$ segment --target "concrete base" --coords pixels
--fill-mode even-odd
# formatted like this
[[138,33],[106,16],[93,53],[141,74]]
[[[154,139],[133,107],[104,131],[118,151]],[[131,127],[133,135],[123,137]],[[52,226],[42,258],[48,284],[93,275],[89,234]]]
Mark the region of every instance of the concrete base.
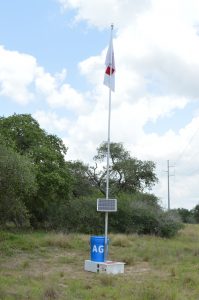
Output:
[[126,263],[120,262],[107,261],[105,262],[97,262],[89,260],[85,260],[84,270],[86,271],[110,274],[117,274],[124,273],[124,264]]

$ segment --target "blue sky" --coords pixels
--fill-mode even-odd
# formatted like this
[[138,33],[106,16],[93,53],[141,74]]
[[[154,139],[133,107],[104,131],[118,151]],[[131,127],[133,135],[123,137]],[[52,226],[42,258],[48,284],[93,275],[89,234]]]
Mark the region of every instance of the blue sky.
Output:
[[78,62],[87,58],[90,54],[97,55],[107,44],[108,38],[107,34],[108,30],[99,30],[94,27],[90,27],[85,24],[74,24],[73,17],[75,16],[73,11],[62,12],[60,6],[57,1],[53,0],[32,1],[20,0],[14,1],[10,0],[6,1],[0,0],[0,35],[1,43],[8,49],[30,54],[36,57],[37,61],[49,72],[54,73],[59,72],[63,67],[69,70],[68,75],[70,80],[73,85],[80,89],[84,89],[84,85],[80,83],[85,79],[79,80],[77,66]]
[[176,167],[176,176],[171,185],[171,207],[184,207],[191,208],[198,203],[198,187],[199,173],[195,172],[199,163],[198,153],[199,135],[199,87],[198,83],[199,73],[199,39],[197,29],[199,22],[199,4],[197,0],[69,0],[0,0],[0,114],[6,116],[16,113],[31,113],[39,122],[42,128],[61,137],[69,148],[66,159],[80,159],[86,162],[91,162],[97,147],[107,136],[108,94],[107,88],[103,86],[104,62],[110,35],[110,23],[114,21],[114,47],[116,63],[116,92],[112,94],[111,139],[117,142],[122,142],[132,155],[144,160],[152,160],[156,162],[160,182],[152,191],[157,194],[166,208],[167,202],[167,183],[164,171],[167,166],[167,159]]

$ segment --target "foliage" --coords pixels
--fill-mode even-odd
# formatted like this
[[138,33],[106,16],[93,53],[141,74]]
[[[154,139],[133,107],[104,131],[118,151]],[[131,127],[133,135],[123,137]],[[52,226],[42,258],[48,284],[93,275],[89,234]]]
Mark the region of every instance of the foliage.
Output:
[[192,213],[196,223],[199,223],[199,204],[197,204],[193,209],[191,212]]
[[184,227],[179,216],[171,211],[166,211],[168,212],[160,212],[159,216],[157,216],[158,220],[158,224],[159,226],[158,231],[158,235],[162,237],[165,237],[170,238],[175,236],[178,231]]
[[[109,172],[110,182],[110,194],[113,196],[121,192],[134,193],[138,191],[144,191],[145,189],[149,189],[157,182],[157,178],[154,172],[155,164],[151,161],[142,161],[131,157],[130,153],[125,149],[121,143],[110,143],[110,168]],[[107,155],[107,143],[102,143],[97,150],[97,154],[94,158],[95,166],[90,166],[88,171],[88,175],[90,179],[97,188],[105,195],[106,176],[107,172],[106,167],[102,167],[101,164],[105,159]]]
[[[165,237],[173,237],[182,227],[182,223],[178,216],[173,213],[164,212],[158,204],[158,200],[155,196],[150,194],[137,193],[133,195],[125,194],[120,194],[118,201],[118,212],[109,214],[109,231],[116,233],[125,233],[150,234]],[[61,209],[61,217],[59,217],[59,228],[71,232],[77,232],[93,234],[104,234],[104,213],[100,213],[96,211],[96,198],[92,197],[76,198],[67,203],[68,204]]]
[[7,145],[13,148],[15,152],[30,158],[34,166],[34,170],[37,186],[37,193],[26,198],[25,205],[31,216],[31,224],[34,226],[39,226],[50,223],[51,216],[62,201],[67,201],[70,193],[71,183],[71,176],[64,158],[67,150],[61,139],[54,135],[49,135],[42,129],[40,127],[37,121],[32,118],[31,115],[15,115],[6,118],[2,117],[0,119],[0,133],[4,138]]
[[34,172],[34,167],[30,160],[26,157],[19,154],[13,151],[12,149],[5,146],[1,137],[0,139],[1,142],[0,147],[0,224],[4,225],[8,222],[13,222],[17,226],[21,226],[26,224],[29,220],[29,214],[25,204],[26,202],[26,198],[31,197],[35,193],[37,188],[36,183]]
[[193,210],[189,210],[184,208],[179,208],[174,210],[173,211],[177,213],[178,213],[180,217],[184,224],[185,223],[192,224],[196,223],[196,222]]
[[60,220],[61,222],[60,221],[61,228],[66,230],[67,231],[72,232],[76,232],[94,234],[98,234],[103,232],[104,225],[104,221],[103,216],[102,214],[96,212],[96,198],[87,197],[85,198],[76,198],[71,200],[67,205],[63,211],[62,209],[62,216]]
[[151,234],[163,237],[172,237],[183,227],[180,218],[176,215],[166,212],[164,212],[158,204],[157,199],[154,195],[148,194],[137,193],[137,194],[127,196],[123,195],[123,199],[119,199],[118,204],[118,212],[111,216],[112,221],[110,221],[111,229],[115,232],[130,233],[147,234]]
[[83,163],[84,162],[78,161],[70,161],[69,163],[68,161],[68,166],[70,173],[72,177],[72,193],[75,198],[78,197],[82,197],[89,196],[96,192],[96,188],[95,187],[91,181],[88,175],[88,166]]
[[[86,165],[80,161],[64,161],[67,150],[62,140],[55,135],[47,134],[30,115],[15,115],[0,118],[0,137],[2,141],[1,152],[1,176],[0,205],[1,223],[11,221],[21,225],[29,220],[33,227],[44,227],[50,229],[62,229],[69,231],[92,233],[103,233],[104,221],[104,213],[96,213],[96,199],[104,196],[106,181],[106,169],[102,165],[106,155],[106,143],[102,143],[97,150],[97,154],[94,158],[95,167]],[[110,143],[110,195],[117,195],[118,201],[118,213],[111,214],[109,225],[112,232],[151,234],[170,237],[176,233],[182,225],[174,214],[164,213],[158,203],[158,199],[153,195],[144,192],[157,182],[157,178],[154,172],[155,164],[150,161],[142,161],[132,157],[121,143]]]

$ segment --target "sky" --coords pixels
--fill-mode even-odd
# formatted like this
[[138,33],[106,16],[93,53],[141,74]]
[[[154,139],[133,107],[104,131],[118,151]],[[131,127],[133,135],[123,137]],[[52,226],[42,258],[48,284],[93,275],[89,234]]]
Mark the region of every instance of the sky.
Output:
[[158,196],[163,207],[167,209],[168,189],[168,160],[171,208],[184,208],[191,209],[199,203],[199,60],[199,0],[41,0],[0,0],[0,115],[5,117],[15,114],[31,114],[47,132],[55,134],[62,138],[68,149],[66,160],[81,160],[85,163],[92,163],[92,159],[100,143],[107,140],[108,108],[108,100],[109,90],[103,85],[105,57],[110,38],[110,24],[114,22],[113,41],[116,65],[115,91],[112,95],[111,118],[111,142],[122,142],[132,156],[142,160],[153,160],[156,164],[156,173],[160,182],[150,192]]

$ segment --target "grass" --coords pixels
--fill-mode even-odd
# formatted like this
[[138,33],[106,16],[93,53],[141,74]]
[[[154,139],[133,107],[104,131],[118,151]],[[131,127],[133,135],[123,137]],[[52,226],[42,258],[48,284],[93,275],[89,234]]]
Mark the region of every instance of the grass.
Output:
[[38,232],[26,233],[13,233],[5,231],[0,231],[0,300],[25,299],[68,299],[87,300],[98,299],[167,300],[193,300],[199,299],[199,225],[187,225],[175,238],[165,239],[151,236],[125,235],[110,235],[109,259],[126,262],[125,273],[115,276],[103,274],[90,273],[83,270],[84,260],[89,258],[90,245],[88,235],[71,234],[67,235],[62,234]]

